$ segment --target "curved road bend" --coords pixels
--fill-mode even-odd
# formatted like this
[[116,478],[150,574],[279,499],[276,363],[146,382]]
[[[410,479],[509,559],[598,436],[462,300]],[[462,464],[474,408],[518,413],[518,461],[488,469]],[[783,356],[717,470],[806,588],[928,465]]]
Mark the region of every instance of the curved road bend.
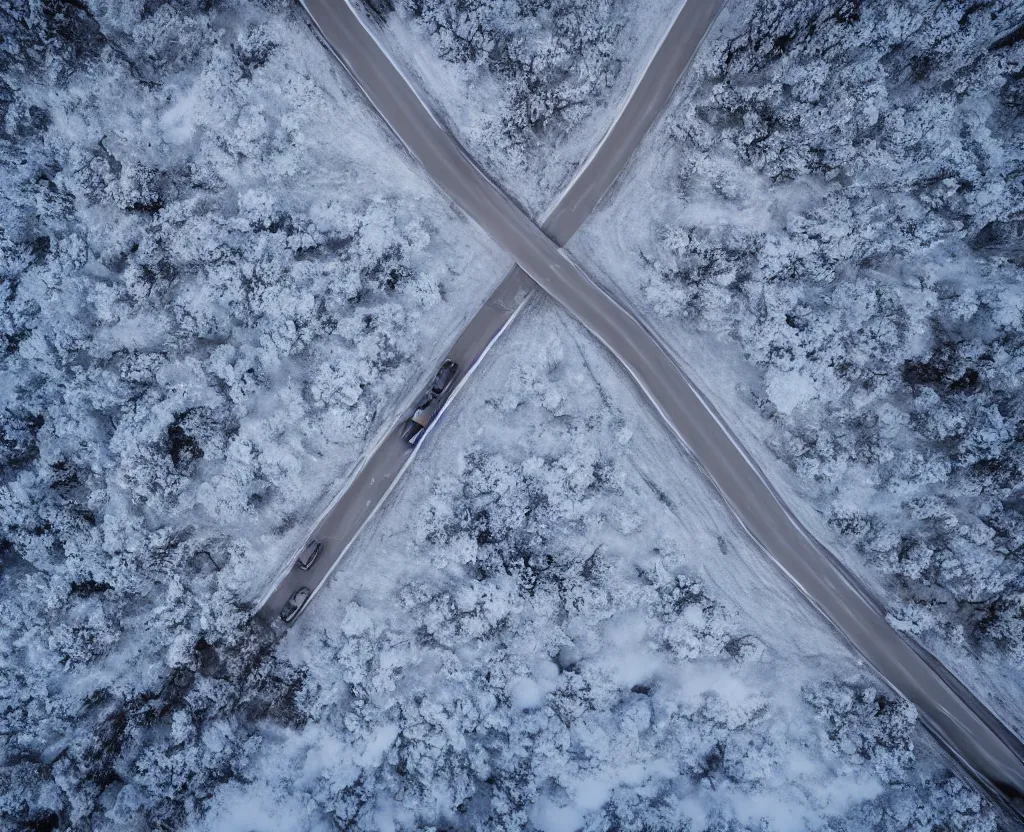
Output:
[[[611,186],[665,105],[725,0],[691,0],[682,6],[655,50],[609,130],[546,215],[541,228],[558,246],[564,246]],[[305,585],[317,591],[325,582],[365,523],[372,517],[404,471],[414,451],[400,437],[403,420],[395,424],[364,460],[336,499],[315,524],[310,537],[323,541],[321,556],[307,572],[295,568],[293,556],[270,591],[258,603],[263,616],[273,621],[294,592]],[[515,265],[468,324],[446,355],[460,365],[460,384],[515,315],[537,284],[520,268]],[[315,21],[323,8],[307,4]]]
[[979,701],[961,696],[963,690],[923,652],[890,627],[881,611],[838,563],[797,521],[659,341],[627,310],[594,283],[481,170],[433,116],[388,57],[361,16],[342,0],[306,0],[306,6],[329,44],[377,111],[444,190],[543,288],[580,320],[624,365],[726,501],[746,530],[888,683],[917,707],[924,725],[994,799],[1024,826],[1024,756],[1019,743]]

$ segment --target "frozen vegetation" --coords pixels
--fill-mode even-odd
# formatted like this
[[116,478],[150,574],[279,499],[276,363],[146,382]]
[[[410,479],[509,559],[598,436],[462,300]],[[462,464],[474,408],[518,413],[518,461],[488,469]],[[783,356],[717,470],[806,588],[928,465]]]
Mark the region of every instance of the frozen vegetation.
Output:
[[[608,359],[565,316],[542,303],[533,308],[424,447],[416,470],[300,624],[279,644],[249,619],[249,604],[362,451],[443,352],[446,340],[505,270],[504,258],[438,194],[368,112],[292,3],[32,0],[0,5],[0,719],[0,829],[128,830],[451,829],[994,830],[991,812],[943,768],[910,708],[859,665],[745,538]],[[1018,147],[1005,140],[1019,106],[1019,40],[995,4],[958,15],[849,9],[821,14],[767,9],[706,50],[694,91],[660,138],[672,188],[655,192],[661,220],[637,209],[622,230],[641,230],[622,289],[663,316],[664,332],[723,330],[753,359],[757,382],[736,407],[760,415],[777,454],[820,488],[809,495],[901,592],[900,619],[912,632],[950,634],[1003,658],[1022,650],[1011,551],[1017,545],[1014,368],[1022,308],[1012,281],[1019,276]],[[562,2],[547,16],[528,3],[377,6],[395,39],[409,26],[409,55],[453,120],[489,101],[461,138],[535,209],[552,196],[606,125],[669,14],[661,5]]]
[[354,554],[279,648],[278,656],[308,670],[294,699],[303,727],[266,733],[240,779],[217,788],[199,830],[311,829],[764,830],[842,829],[995,830],[978,797],[944,772],[915,723],[915,711],[866,674],[737,530],[719,502],[606,357],[568,317],[546,304],[531,309],[433,433],[384,516],[373,522]]
[[[273,574],[364,448],[445,348],[445,340],[506,270],[504,258],[438,193],[377,123],[314,37],[300,9],[288,3],[140,3],[0,3],[0,622],[0,828],[57,813],[67,828],[159,828],[162,801],[202,800],[202,787],[192,788],[192,768],[217,777],[230,773],[238,748],[230,728],[212,718],[223,709],[240,724],[265,712],[290,682],[258,668],[243,607]],[[185,725],[203,725],[203,742],[189,744]]]
[[641,311],[674,346],[735,426],[742,424],[752,450],[770,448],[765,464],[825,522],[838,551],[888,594],[893,624],[932,646],[973,683],[988,677],[984,695],[1003,700],[1020,721],[1024,640],[1024,387],[1024,39],[1022,2],[947,3],[916,0],[905,3],[865,2],[737,3],[704,48],[690,78],[625,182],[572,244],[579,257]]
[[434,110],[480,164],[536,217],[542,214],[600,140],[679,7],[679,0],[555,0],[541,3],[534,0],[362,0],[365,6],[383,25],[388,51],[431,99]]

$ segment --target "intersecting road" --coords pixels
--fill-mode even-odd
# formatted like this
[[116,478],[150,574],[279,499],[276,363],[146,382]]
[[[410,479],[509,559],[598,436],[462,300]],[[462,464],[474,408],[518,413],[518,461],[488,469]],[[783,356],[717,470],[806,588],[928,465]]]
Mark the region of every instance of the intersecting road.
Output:
[[[543,232],[560,247],[566,244],[614,182],[665,105],[725,0],[701,0],[685,3],[675,17],[607,133],[548,212],[542,224]],[[315,593],[322,587],[364,525],[380,507],[411,461],[413,449],[401,439],[402,420],[393,424],[380,442],[369,451],[339,495],[314,525],[309,538],[319,540],[324,545],[320,556],[309,570],[298,569],[293,557],[258,606],[265,618],[273,621],[295,591],[308,586]],[[445,355],[460,366],[460,385],[534,292],[536,284],[520,267],[515,265],[464,329]],[[333,3],[306,3],[312,17],[317,20]]]
[[[815,540],[783,502],[732,433],[657,338],[625,306],[597,286],[561,249],[559,235],[547,235],[485,174],[435,118],[377,41],[368,22],[344,0],[304,0],[306,7],[328,44],[375,108],[410,151],[458,205],[515,259],[532,280],[571,312],[621,362],[749,534],[878,673],[917,707],[923,724],[969,776],[1003,809],[1007,820],[1024,828],[1024,748],[987,708],[921,648],[892,629],[880,608],[822,544]],[[590,190],[588,176],[600,177],[596,163],[581,175],[577,210],[571,199],[555,211],[572,231],[607,189],[598,182]],[[636,144],[617,149],[611,132],[592,158],[617,173]],[[689,0],[681,12],[703,13],[704,28],[690,32],[691,54],[714,16],[718,4]],[[664,103],[651,100],[651,120]],[[263,610],[272,610],[281,599],[275,594]],[[349,488],[350,504],[362,493]],[[649,123],[634,137],[638,142]],[[669,93],[679,73],[668,84]]]

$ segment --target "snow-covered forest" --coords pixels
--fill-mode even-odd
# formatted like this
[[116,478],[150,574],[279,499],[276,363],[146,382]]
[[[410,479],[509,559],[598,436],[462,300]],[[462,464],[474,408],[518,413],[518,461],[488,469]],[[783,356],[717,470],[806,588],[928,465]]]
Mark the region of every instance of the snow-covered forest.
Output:
[[[917,0],[899,5],[881,2],[734,3],[706,45],[676,103],[625,182],[571,247],[652,321],[736,424],[744,423],[752,449],[767,448],[791,473],[765,462],[827,522],[838,552],[889,592],[893,623],[953,661],[967,677],[1000,674],[1016,685],[1004,695],[1018,717],[1024,654],[1024,517],[1022,513],[1024,324],[1024,49],[1023,2],[951,3]],[[984,693],[1000,699],[1001,682]]]
[[[477,307],[508,266],[502,255],[440,195],[379,125],[314,36],[301,10],[289,3],[140,3],[5,3],[0,8],[0,178],[0,584],[0,712],[4,726],[0,792],[0,828],[54,809],[70,828],[84,829],[97,811],[110,828],[160,827],[153,806],[201,799],[187,772],[194,765],[218,776],[230,771],[239,746],[212,715],[222,708],[257,717],[289,682],[255,669],[245,606],[277,570],[373,436],[415,389],[463,318]],[[180,730],[209,716],[204,744],[183,750],[203,763],[167,762],[160,749],[184,744]]]
[[774,569],[759,570],[757,553],[606,354],[566,315],[544,300],[520,320],[446,415],[384,516],[375,519],[355,554],[283,643],[278,654],[308,670],[294,702],[307,719],[302,729],[267,737],[247,768],[247,778],[217,788],[202,830],[275,830],[292,824],[305,829],[628,830],[995,829],[979,798],[944,771],[916,723],[914,710],[867,674]]
[[[2,830],[631,830],[995,830],[995,819],[978,795],[950,774],[909,707],[857,661],[747,539],[607,355],[546,300],[534,301],[430,436],[408,477],[297,626],[280,642],[251,617],[251,603],[385,424],[392,420],[508,266],[506,258],[440,194],[379,123],[316,38],[299,6],[286,0],[10,0],[0,5],[0,798]],[[679,348],[711,343],[721,361],[697,376],[793,472],[788,486],[823,513],[844,552],[890,583],[898,626],[1018,666],[1023,652],[1020,495],[1021,163],[1021,4],[746,3],[737,0],[645,157],[578,249]],[[598,138],[674,9],[673,1],[369,0],[390,40],[472,152],[532,210],[539,213]]]
[[445,123],[489,173],[535,216],[541,216],[599,141],[679,6],[675,0],[548,0],[363,0],[366,9],[379,20],[390,52],[426,95]]

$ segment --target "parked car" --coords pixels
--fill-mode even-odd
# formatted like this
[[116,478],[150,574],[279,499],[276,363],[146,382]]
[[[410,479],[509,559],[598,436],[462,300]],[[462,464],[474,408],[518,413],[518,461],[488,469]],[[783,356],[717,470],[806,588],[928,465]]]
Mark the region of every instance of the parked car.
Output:
[[297,617],[308,601],[312,593],[308,587],[300,587],[289,599],[285,605],[281,613],[281,619],[286,623],[292,623]]
[[314,564],[322,550],[322,542],[318,540],[310,540],[306,547],[297,559],[297,564],[300,569],[307,570]]
[[458,364],[450,360],[446,360],[436,374],[429,390],[425,392],[417,403],[412,416],[403,426],[402,433],[402,439],[411,445],[416,445],[421,437],[423,432],[431,422],[440,404],[454,382],[458,369]]

